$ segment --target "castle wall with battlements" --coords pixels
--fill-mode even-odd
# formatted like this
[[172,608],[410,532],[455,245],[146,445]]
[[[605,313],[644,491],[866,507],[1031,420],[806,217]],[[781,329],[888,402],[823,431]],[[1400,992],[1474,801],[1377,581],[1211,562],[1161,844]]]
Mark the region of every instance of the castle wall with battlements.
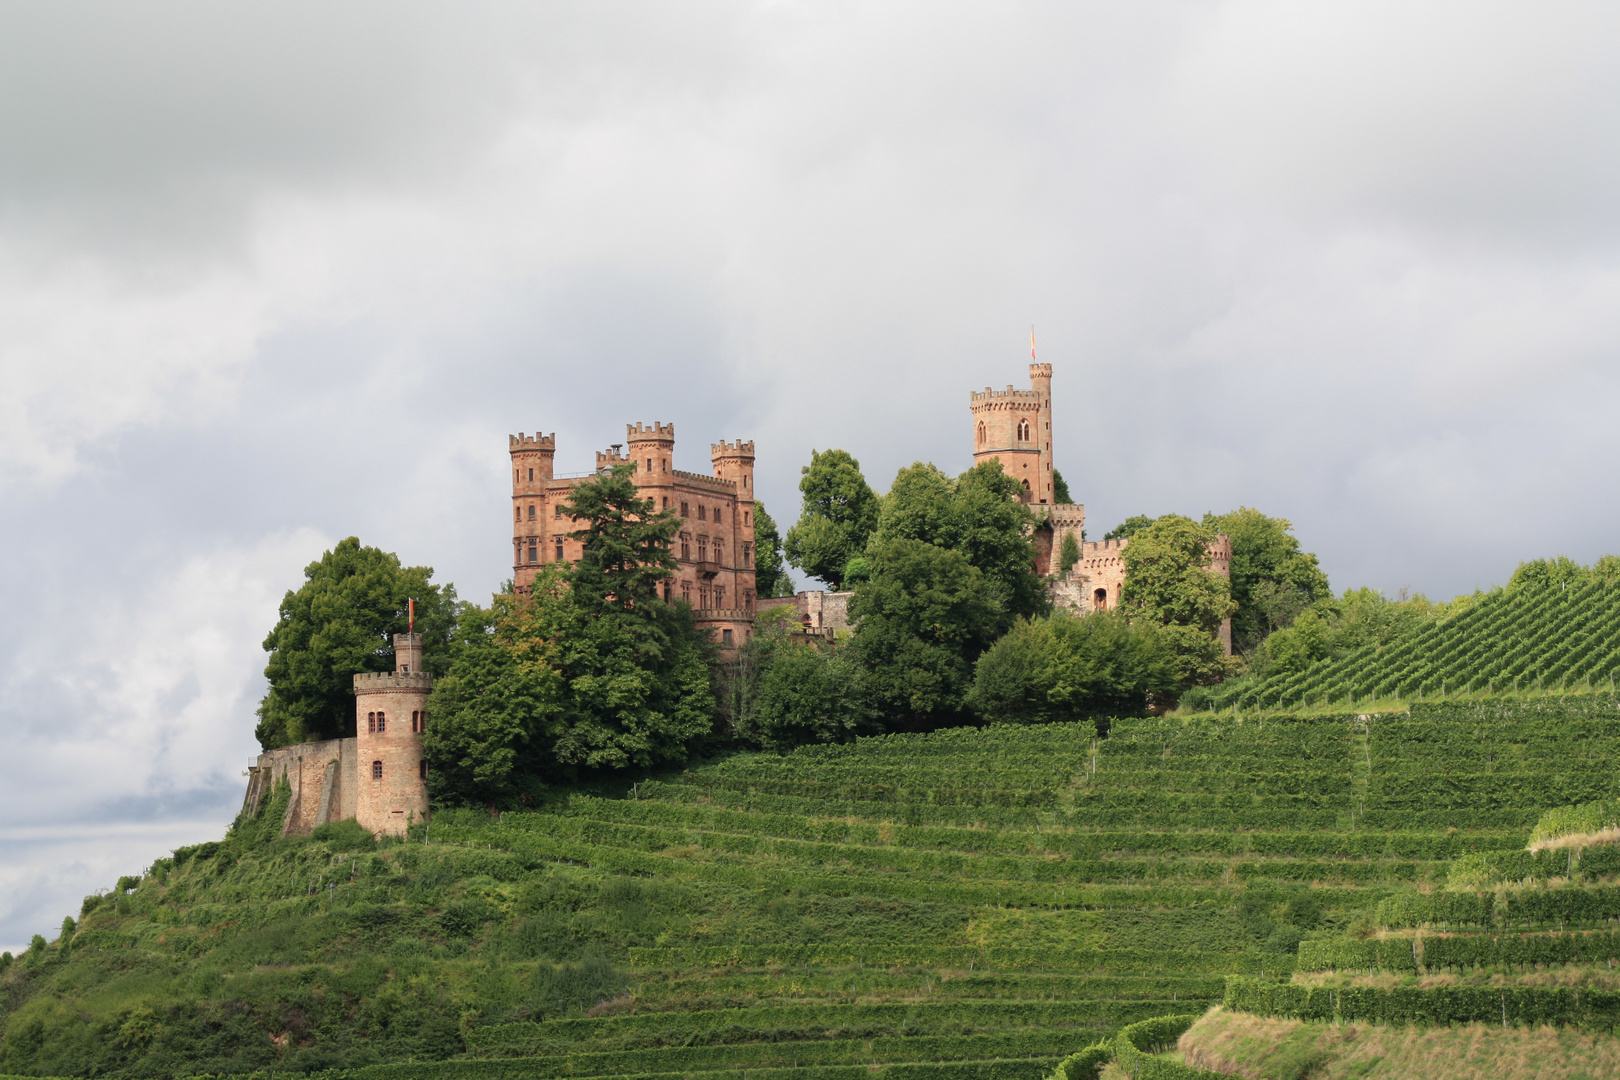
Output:
[[513,473],[513,578],[518,590],[527,589],[544,565],[578,560],[583,546],[570,535],[584,526],[564,511],[575,485],[616,465],[629,465],[640,495],[653,500],[655,509],[672,511],[681,518],[681,527],[671,546],[678,567],[666,587],[666,600],[686,600],[695,609],[696,621],[724,649],[738,647],[751,636],[756,594],[754,563],[754,445],[752,441],[720,442],[710,445],[711,476],[674,468],[675,431],[673,423],[628,424],[623,448],[596,452],[593,473],[560,476],[554,475],[555,435],[516,435],[508,437]]

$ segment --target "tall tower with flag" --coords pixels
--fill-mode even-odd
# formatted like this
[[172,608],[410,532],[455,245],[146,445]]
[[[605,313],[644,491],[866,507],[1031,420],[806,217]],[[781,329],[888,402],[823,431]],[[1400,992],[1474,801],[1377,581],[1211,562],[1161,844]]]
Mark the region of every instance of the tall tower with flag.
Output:
[[1033,327],[1030,336],[1031,360],[1029,371],[1032,386],[1029,390],[1019,390],[1009,385],[1002,392],[987,388],[982,392],[971,392],[970,401],[974,438],[974,465],[997,459],[1007,474],[1021,483],[1024,501],[1031,504],[1051,506],[1055,504],[1052,443],[1051,364],[1037,362]]

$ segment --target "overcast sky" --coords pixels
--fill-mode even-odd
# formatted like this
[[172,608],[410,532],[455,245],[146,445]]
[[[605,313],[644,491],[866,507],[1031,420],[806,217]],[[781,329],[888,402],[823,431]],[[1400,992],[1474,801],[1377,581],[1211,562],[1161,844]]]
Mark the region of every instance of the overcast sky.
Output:
[[54,930],[89,892],[180,844],[218,837],[241,800],[268,632],[280,597],[333,541],[357,534],[482,600],[508,575],[506,435],[555,431],[559,471],[580,471],[633,420],[674,422],[679,467],[706,472],[712,440],[755,439],[760,494],[784,526],[797,516],[797,473],[813,448],[848,448],[878,489],[916,458],[959,472],[970,462],[969,390],[1026,383],[1030,325],[1054,374],[1056,459],[1097,536],[1130,514],[1257,508],[1290,519],[1338,588],[1366,585],[1446,596],[1504,582],[1520,559],[1619,551],[1613,477],[1620,452],[1620,7],[1609,4],[1004,3],[359,4],[0,3],[0,626],[0,949]]

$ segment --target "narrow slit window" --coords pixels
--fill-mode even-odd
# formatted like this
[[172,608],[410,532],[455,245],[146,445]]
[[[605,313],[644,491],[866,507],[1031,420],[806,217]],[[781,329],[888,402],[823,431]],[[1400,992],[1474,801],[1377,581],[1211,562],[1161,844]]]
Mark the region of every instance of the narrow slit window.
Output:
[[425,759],[421,759],[419,762],[419,778],[425,780],[427,776],[427,763]]
[[376,730],[379,735],[386,732],[386,718],[384,712],[378,711],[376,715]]

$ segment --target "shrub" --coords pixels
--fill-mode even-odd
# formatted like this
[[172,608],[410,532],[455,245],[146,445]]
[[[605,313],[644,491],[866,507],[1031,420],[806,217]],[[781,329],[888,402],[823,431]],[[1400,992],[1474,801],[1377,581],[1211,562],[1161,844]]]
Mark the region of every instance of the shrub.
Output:
[[339,852],[372,850],[376,848],[376,839],[370,832],[353,819],[346,819],[317,826],[312,833],[312,839],[324,843],[334,851]]

